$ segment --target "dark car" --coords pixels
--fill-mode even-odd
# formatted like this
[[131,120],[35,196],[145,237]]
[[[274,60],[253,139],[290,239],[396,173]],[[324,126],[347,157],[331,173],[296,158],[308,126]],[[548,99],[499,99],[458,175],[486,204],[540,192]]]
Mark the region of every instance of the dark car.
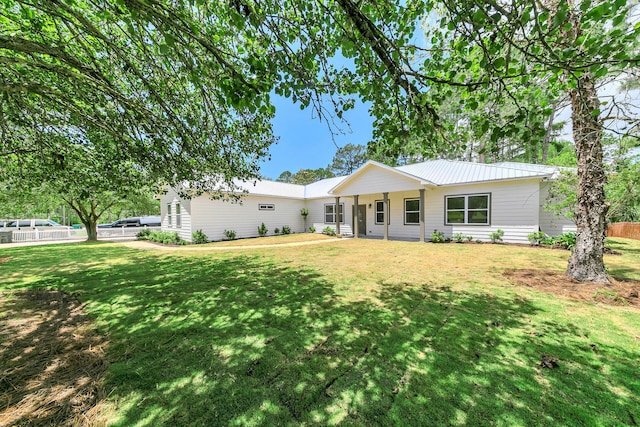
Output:
[[99,224],[97,228],[110,228],[133,227],[146,227],[144,226],[153,227],[161,225],[161,221],[159,216],[146,216],[144,217],[133,217],[121,219],[115,221],[111,223],[105,224]]

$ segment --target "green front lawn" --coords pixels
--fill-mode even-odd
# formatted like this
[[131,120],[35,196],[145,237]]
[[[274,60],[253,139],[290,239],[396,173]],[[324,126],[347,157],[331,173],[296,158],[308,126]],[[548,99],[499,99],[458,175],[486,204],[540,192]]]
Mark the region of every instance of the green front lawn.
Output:
[[[138,250],[118,244],[72,244],[0,250],[0,289],[7,300],[15,289],[50,288],[71,294],[83,302],[98,331],[111,341],[104,357],[109,363],[103,390],[107,402],[101,418],[120,426],[198,425],[599,425],[637,425],[640,421],[640,309],[577,301],[513,284],[501,274],[508,268],[563,270],[568,252],[503,245],[437,244],[351,240],[322,243],[314,246],[273,247],[209,252],[182,247],[166,251]],[[623,254],[606,258],[610,273],[620,278],[640,280],[640,241],[616,240],[613,247]],[[542,360],[558,361],[555,368],[540,367]],[[0,380],[0,391],[11,390]],[[10,320],[0,314],[0,323]]]

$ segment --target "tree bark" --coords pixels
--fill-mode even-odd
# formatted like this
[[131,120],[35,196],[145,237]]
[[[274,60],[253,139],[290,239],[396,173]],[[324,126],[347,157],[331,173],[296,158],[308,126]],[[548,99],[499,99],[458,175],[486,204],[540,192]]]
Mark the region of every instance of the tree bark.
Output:
[[87,235],[87,241],[97,241],[97,220],[86,220],[88,221],[83,221],[83,223],[86,229]]
[[603,259],[606,230],[606,215],[608,206],[605,200],[604,188],[606,181],[603,163],[603,155],[601,142],[603,125],[598,113],[600,106],[594,80],[590,73],[585,73],[578,78],[576,87],[570,91],[572,114],[573,134],[578,165],[578,190],[575,217],[577,228],[576,244],[569,261],[566,274],[570,277],[582,282],[609,283]]

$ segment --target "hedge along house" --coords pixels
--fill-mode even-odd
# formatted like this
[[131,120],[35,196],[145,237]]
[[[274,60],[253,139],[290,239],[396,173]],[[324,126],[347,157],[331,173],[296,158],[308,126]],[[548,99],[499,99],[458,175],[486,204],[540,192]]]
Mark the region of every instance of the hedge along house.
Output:
[[[222,240],[226,229],[235,231],[239,238],[257,236],[260,224],[264,222],[272,235],[276,227],[289,226],[293,232],[302,232],[312,224],[318,233],[328,226],[336,230],[337,234],[398,239],[428,240],[433,230],[443,231],[446,237],[457,233],[488,241],[490,233],[499,229],[504,231],[504,242],[528,243],[528,233],[541,230],[553,236],[576,228],[570,219],[546,212],[544,208],[550,184],[557,176],[559,168],[532,164],[512,163],[484,164],[444,160],[435,160],[399,167],[391,167],[370,160],[350,176],[326,179],[306,186],[269,181],[242,184],[248,192],[240,204],[210,199],[205,195],[186,200],[180,198],[174,190],[170,190],[162,197],[162,226],[164,231],[177,231],[185,240],[191,240],[191,232],[201,229],[211,240]],[[304,208],[310,213],[306,219],[299,212]]]

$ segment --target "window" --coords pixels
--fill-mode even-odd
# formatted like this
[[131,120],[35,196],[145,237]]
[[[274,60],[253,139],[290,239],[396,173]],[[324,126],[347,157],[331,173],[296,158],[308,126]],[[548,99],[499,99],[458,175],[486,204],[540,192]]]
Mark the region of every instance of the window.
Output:
[[175,208],[175,213],[176,221],[175,219],[176,227],[177,228],[181,228],[181,207],[179,203],[176,203]]
[[167,211],[168,227],[172,227],[172,206],[170,202],[168,205],[167,203]]
[[35,222],[35,226],[37,227],[41,227],[52,226],[48,221],[44,220],[36,220]]
[[445,196],[446,213],[445,224],[477,224],[488,225],[490,222],[489,208],[490,204],[489,200],[490,194],[477,194],[473,195]]
[[[335,204],[325,204],[325,223],[335,223],[336,219]],[[344,203],[340,203],[340,212],[339,219],[340,223],[344,223]]]
[[410,224],[420,224],[420,199],[405,199],[404,204],[405,204],[404,209],[404,221],[405,225]]
[[[375,203],[376,210],[375,215],[375,223],[378,224],[382,224],[384,223],[383,218],[384,220],[384,201],[380,200],[376,200]],[[390,224],[390,212],[389,213],[388,211],[387,223]],[[387,204],[388,202],[389,211],[390,211],[390,203],[388,199]]]
[[272,211],[275,210],[275,205],[273,204],[259,204],[259,210],[268,210]]

